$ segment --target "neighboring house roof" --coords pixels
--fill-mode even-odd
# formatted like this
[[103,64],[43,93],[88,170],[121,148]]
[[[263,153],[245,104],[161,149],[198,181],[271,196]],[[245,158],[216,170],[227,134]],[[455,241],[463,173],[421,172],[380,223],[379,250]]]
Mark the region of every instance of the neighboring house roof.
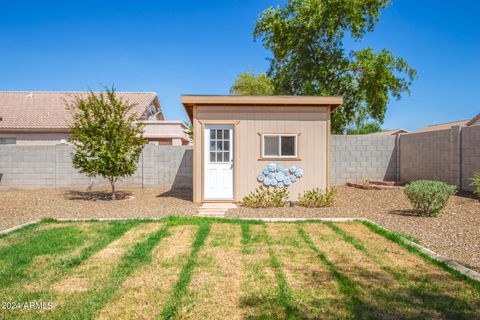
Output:
[[228,95],[182,95],[181,100],[186,112],[192,122],[193,116],[193,107],[202,105],[213,106],[285,106],[296,106],[300,107],[305,106],[329,106],[332,112],[343,103],[343,97],[310,96],[250,96]]
[[468,126],[475,125],[480,125],[480,113],[478,114],[470,120],[468,121],[466,125]]
[[[89,92],[0,92],[0,130],[6,130],[19,131],[23,130],[68,131],[68,123],[71,119],[70,113],[66,108],[65,102],[70,103],[77,97],[83,98],[88,96]],[[156,93],[150,92],[116,92],[117,96],[132,104],[136,105],[132,111],[138,113],[140,119],[152,119],[163,120],[163,114]]]
[[409,133],[409,131],[402,128],[398,128],[400,129],[384,130],[383,130],[379,132],[371,133],[374,135],[396,135],[400,134]]
[[426,132],[442,130],[449,129],[454,126],[466,126],[469,121],[470,120],[463,120],[459,121],[456,121],[444,123],[439,124],[429,125],[416,131],[417,132]]

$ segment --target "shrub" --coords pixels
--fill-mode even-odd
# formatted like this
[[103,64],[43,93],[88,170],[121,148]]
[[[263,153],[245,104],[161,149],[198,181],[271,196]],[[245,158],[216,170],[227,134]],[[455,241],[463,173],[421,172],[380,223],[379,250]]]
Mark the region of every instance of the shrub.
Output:
[[315,208],[331,206],[333,202],[336,190],[334,189],[326,190],[324,191],[318,188],[313,188],[315,189],[305,191],[304,193],[299,195],[298,205],[305,207],[313,207]]
[[474,193],[478,196],[480,197],[480,171],[476,172],[475,171],[473,178],[471,178],[472,182],[470,185],[476,187],[474,190]]
[[281,207],[287,206],[289,203],[288,199],[289,193],[286,189],[274,188],[267,188],[263,186],[259,186],[256,190],[252,192],[248,195],[243,198],[243,204],[248,207],[255,208]]
[[407,184],[404,191],[407,197],[408,197],[414,208],[430,216],[437,216],[441,214],[447,203],[451,195],[456,194],[456,187],[439,181],[419,180]]

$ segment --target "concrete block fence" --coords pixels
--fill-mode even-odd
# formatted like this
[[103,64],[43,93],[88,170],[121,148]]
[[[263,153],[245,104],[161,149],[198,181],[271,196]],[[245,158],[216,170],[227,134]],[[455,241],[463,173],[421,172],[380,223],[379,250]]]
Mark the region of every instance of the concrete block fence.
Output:
[[[68,145],[57,145],[27,146],[5,145],[0,147],[0,188],[86,188],[90,182],[90,178],[78,172],[73,166],[71,160],[72,147]],[[143,150],[136,173],[132,176],[121,180],[118,186],[131,187],[153,187],[165,189],[176,188],[191,188],[193,176],[192,164],[193,158],[193,150],[191,146],[175,146],[147,145]],[[96,178],[93,186],[109,186],[107,181],[101,178]]]
[[361,182],[366,179],[375,180],[398,180],[397,145],[397,136],[363,135],[331,135],[330,169],[331,175],[330,179],[332,185],[341,185],[347,182]]
[[[475,171],[480,171],[480,125],[470,127],[454,127],[450,129],[432,132],[406,134],[398,136],[356,135],[351,136],[335,135],[331,136],[330,169],[330,180],[333,185],[341,185],[347,182],[360,182],[366,179],[375,180],[396,180],[405,182],[418,179],[440,180],[471,191],[470,180]],[[32,146],[0,145],[0,188],[86,188],[91,180],[73,168],[71,161],[72,146],[66,145],[52,145]],[[191,146],[175,146],[147,145],[144,149],[135,174],[121,181],[118,185],[126,187],[159,188],[164,189],[191,188],[193,179],[193,150]],[[105,180],[97,177],[94,186],[109,186]]]

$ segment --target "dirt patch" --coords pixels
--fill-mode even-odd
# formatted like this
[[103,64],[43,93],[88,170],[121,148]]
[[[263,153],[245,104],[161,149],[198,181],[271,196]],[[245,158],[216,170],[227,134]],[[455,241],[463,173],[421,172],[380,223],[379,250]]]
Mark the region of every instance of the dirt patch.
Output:
[[111,201],[129,200],[133,199],[132,192],[125,191],[121,191],[116,193],[116,199],[112,200],[112,196],[111,192],[99,191],[85,191],[72,190],[65,192],[66,199],[71,200],[99,201]]
[[87,279],[83,278],[75,277],[71,277],[73,278],[68,278],[61,281],[53,285],[53,287],[58,293],[63,294],[69,294],[83,292],[88,290],[89,284]]
[[170,296],[170,292],[191,250],[191,247],[197,226],[179,226],[170,228],[171,235],[161,240],[159,244],[152,253],[152,262],[138,270],[124,283],[120,292],[111,302],[104,307],[100,314],[99,319],[153,319],[158,317],[162,310],[165,303]]
[[[49,217],[54,218],[79,219],[118,218],[157,218],[169,215],[195,215],[197,206],[191,200],[191,190],[177,190],[171,191],[155,189],[133,189],[119,190],[119,192],[131,195],[134,199],[118,201],[98,201],[90,200],[89,195],[85,190],[39,189],[24,190],[16,189],[0,189],[1,208],[0,221],[0,231],[24,223]],[[94,192],[108,194],[108,190],[99,190]]]
[[231,224],[213,224],[209,236],[209,240],[205,248],[200,251],[197,264],[189,288],[189,292],[184,306],[177,317],[180,319],[196,319],[200,318],[217,319],[242,319],[243,315],[239,312],[240,306],[240,297],[241,293],[240,284],[242,276],[242,259],[240,226]]

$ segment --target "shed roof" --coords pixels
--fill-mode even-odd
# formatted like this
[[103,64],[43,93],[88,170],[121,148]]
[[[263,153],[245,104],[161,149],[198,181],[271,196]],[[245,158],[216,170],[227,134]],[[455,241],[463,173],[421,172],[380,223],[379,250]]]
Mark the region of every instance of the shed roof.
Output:
[[331,107],[331,111],[333,111],[343,103],[343,97],[308,96],[248,96],[226,95],[182,95],[181,101],[190,119],[193,120],[193,107],[196,106],[206,105],[211,106],[308,106]]

